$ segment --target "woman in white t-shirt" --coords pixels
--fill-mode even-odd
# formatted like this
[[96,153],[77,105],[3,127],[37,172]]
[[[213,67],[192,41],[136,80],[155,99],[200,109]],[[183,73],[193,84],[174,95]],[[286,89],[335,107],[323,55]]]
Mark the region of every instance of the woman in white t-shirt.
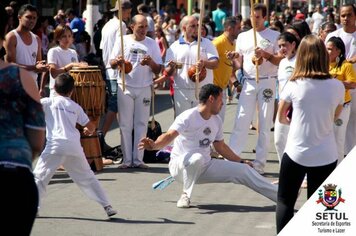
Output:
[[[50,96],[53,96],[55,94],[54,89],[54,80],[59,74],[67,72],[74,67],[86,67],[88,64],[83,62],[79,63],[78,60],[78,56],[75,50],[70,48],[73,42],[73,33],[70,27],[66,26],[58,25],[55,30],[54,34],[54,38],[58,45],[57,47],[51,48],[48,52],[47,58],[50,69],[50,81],[49,85],[50,91]],[[43,89],[47,81],[42,80],[41,83],[41,90]]]
[[[305,175],[308,174],[308,185],[307,192],[308,198],[312,195],[336,167],[338,158],[335,138],[333,130],[334,121],[341,112],[344,101],[344,94],[345,90],[342,82],[331,77],[328,66],[329,62],[327,53],[324,42],[316,36],[312,35],[307,35],[302,39],[297,53],[295,69],[289,81],[283,90],[279,106],[278,115],[279,121],[283,124],[290,124],[290,129],[284,154],[282,159],[279,177],[278,198],[276,211],[277,229],[278,234],[293,216],[295,204],[301,184]],[[287,118],[287,111],[292,105],[293,111],[291,119]]]
[[[292,74],[295,66],[296,52],[299,44],[299,40],[292,33],[284,32],[278,36],[278,45],[280,49],[280,52],[285,58],[281,60],[278,69],[278,94],[281,94],[285,86]],[[289,129],[289,125],[281,124],[276,118],[275,124],[274,137],[274,141],[277,154],[280,163],[283,155],[288,135]]]

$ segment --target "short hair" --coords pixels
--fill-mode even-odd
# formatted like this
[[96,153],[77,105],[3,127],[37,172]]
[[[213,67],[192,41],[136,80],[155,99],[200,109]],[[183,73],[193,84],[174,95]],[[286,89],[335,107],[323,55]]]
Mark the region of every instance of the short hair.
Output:
[[299,41],[295,35],[289,32],[285,32],[281,33],[278,37],[278,40],[283,40],[287,42],[291,43],[295,42],[295,49],[297,50],[298,47],[300,42]]
[[219,87],[213,84],[207,84],[203,86],[202,86],[199,93],[199,103],[204,104],[208,101],[210,95],[216,98],[219,96],[222,91],[223,90]]
[[267,8],[265,4],[260,3],[256,3],[255,5],[254,3],[253,10],[256,11],[261,10],[263,18],[264,17],[266,17],[267,13]]
[[72,29],[67,25],[58,25],[54,31],[54,39],[57,44],[58,42],[66,31],[68,31],[73,35]]
[[36,12],[37,15],[39,15],[38,9],[33,5],[29,4],[25,4],[21,6],[18,12],[18,16],[22,16],[24,15],[26,11],[35,12]]
[[324,42],[318,37],[314,35],[306,35],[302,40],[297,51],[295,68],[290,80],[294,81],[298,79],[308,78],[315,79],[326,79],[331,78],[329,71],[329,58]]
[[340,8],[340,12],[341,10],[341,8],[346,7],[351,7],[353,10],[355,16],[356,14],[356,9],[355,5],[351,4],[344,4],[346,5],[342,5]]
[[225,19],[223,26],[224,24],[224,29],[227,29],[228,27],[232,27],[232,28],[236,26],[238,23],[238,21],[236,17],[230,17],[232,16],[228,17],[227,16],[226,21]]
[[61,73],[63,74],[59,74],[55,79],[55,83],[54,88],[57,93],[61,95],[66,95],[70,93],[74,88],[74,79],[70,74],[66,73]]
[[68,8],[67,10],[66,8],[65,15],[68,16],[70,14],[75,16],[76,14],[73,8]]
[[324,30],[328,27],[333,31],[337,30],[337,29],[336,25],[332,22],[324,22],[321,26],[320,28],[323,30]]
[[217,8],[221,8],[220,9],[224,7],[224,3],[220,2],[217,3]]
[[149,13],[149,8],[146,4],[142,3],[137,6],[137,11],[142,11],[144,13]]
[[5,6],[4,8],[2,4],[0,4],[0,39],[4,40],[5,38],[5,30],[8,20],[8,14],[6,13]]
[[307,35],[308,35],[312,34],[310,30],[310,28],[308,24],[304,21],[300,22],[297,22],[293,24],[293,25],[301,39]]
[[337,65],[337,67],[341,67],[342,64],[346,58],[345,56],[346,52],[345,45],[343,41],[340,37],[337,37],[333,36],[326,42],[331,42],[336,48],[340,50],[339,61]]
[[270,29],[275,30],[281,32],[285,31],[284,30],[284,26],[282,22],[278,20],[273,22],[272,22],[270,26]]

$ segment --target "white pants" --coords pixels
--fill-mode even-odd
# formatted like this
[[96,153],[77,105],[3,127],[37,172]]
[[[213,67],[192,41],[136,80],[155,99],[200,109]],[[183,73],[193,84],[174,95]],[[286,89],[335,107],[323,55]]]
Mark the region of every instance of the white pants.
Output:
[[186,110],[197,106],[198,104],[198,99],[196,99],[195,94],[195,90],[193,89],[185,89],[175,88],[174,91],[175,111],[177,116]]
[[118,102],[119,124],[121,136],[121,146],[123,154],[123,164],[130,166],[137,166],[144,163],[143,160],[143,150],[138,150],[138,145],[140,140],[146,136],[150,112],[151,98],[151,86],[146,87],[142,88],[135,88],[127,86],[126,85],[125,92],[122,91],[122,86],[120,83],[119,86],[117,96]]
[[344,158],[344,149],[345,145],[346,131],[349,120],[350,114],[350,103],[345,105],[344,105],[343,109],[338,118],[338,119],[342,121],[338,125],[338,122],[334,123],[334,132],[337,146],[338,156],[338,165]]
[[224,122],[226,110],[227,102],[227,88],[223,90],[223,105],[218,115],[219,115],[222,121],[223,122]]
[[169,168],[170,174],[174,177],[176,181],[183,183],[183,192],[187,193],[187,194],[190,199],[194,185],[194,184],[215,183],[229,183],[242,184],[270,199],[276,202],[277,200],[277,186],[270,183],[267,179],[260,175],[252,168],[246,164],[245,164],[217,159],[208,160],[198,153],[189,153],[185,155],[177,158],[172,158],[169,164]]
[[270,78],[268,79],[261,79],[258,84],[253,80],[246,79],[241,92],[237,109],[234,126],[230,138],[229,146],[237,155],[241,154],[246,144],[250,124],[253,119],[257,104],[259,112],[258,113],[259,122],[258,131],[258,139],[256,147],[256,159],[254,165],[264,168],[268,155],[268,147],[270,139],[270,131],[272,124],[274,109],[276,82],[276,78]]
[[289,125],[281,124],[278,119],[278,116],[275,121],[274,128],[274,142],[277,154],[279,161],[279,165],[280,163],[284,153],[287,141],[289,131],[290,127]]
[[346,130],[345,147],[344,152],[346,156],[353,148],[356,144],[356,90],[350,90],[351,95],[353,99],[350,104],[350,113],[348,122]]
[[52,154],[48,151],[45,150],[40,156],[33,172],[34,173],[35,181],[39,192],[40,200],[44,197],[49,182],[52,178],[55,172],[60,165],[62,165],[72,179],[87,196],[91,199],[97,202],[104,207],[110,205],[107,197],[104,191],[99,182],[90,168],[83,151],[81,155],[75,154],[77,155],[72,155]]

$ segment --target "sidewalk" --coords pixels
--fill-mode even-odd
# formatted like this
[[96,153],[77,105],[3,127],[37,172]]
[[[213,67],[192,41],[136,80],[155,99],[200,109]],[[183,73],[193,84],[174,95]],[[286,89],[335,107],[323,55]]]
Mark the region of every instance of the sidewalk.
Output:
[[[32,231],[33,236],[49,236],[63,235],[74,236],[81,235],[85,236],[150,235],[230,235],[253,236],[270,236],[275,235],[275,203],[244,186],[231,184],[213,184],[197,185],[194,189],[191,201],[191,209],[180,209],[176,208],[176,202],[180,196],[182,186],[176,181],[164,190],[152,190],[151,186],[155,182],[168,176],[167,164],[149,164],[150,168],[146,170],[138,169],[118,169],[116,165],[105,166],[104,170],[98,173],[97,176],[112,202],[113,207],[120,212],[110,221],[101,206],[87,198],[73,182],[65,172],[57,172],[48,187],[47,195],[42,204],[41,210]],[[163,133],[168,129],[173,120],[173,114],[168,91],[158,91],[156,98],[156,109],[155,119],[161,124]],[[273,133],[271,133],[271,146],[265,176],[272,181],[277,179],[279,166],[273,143]],[[225,141],[228,141],[234,122],[237,100],[235,99],[232,104],[227,106],[224,128]],[[256,142],[256,131],[250,131],[247,148],[241,157],[253,160],[255,155],[252,151]],[[114,146],[119,144],[120,134],[116,123],[107,135],[106,140],[109,145]],[[306,200],[306,190],[303,190],[297,204],[298,209]]]

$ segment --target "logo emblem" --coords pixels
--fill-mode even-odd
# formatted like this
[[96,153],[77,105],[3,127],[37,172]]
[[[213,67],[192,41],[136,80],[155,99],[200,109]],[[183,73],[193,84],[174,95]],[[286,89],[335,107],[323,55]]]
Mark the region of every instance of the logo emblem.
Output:
[[319,189],[319,199],[317,200],[317,204],[321,203],[327,208],[324,210],[333,210],[337,211],[338,210],[334,209],[340,202],[344,203],[345,199],[344,200],[341,196],[341,194],[342,192],[340,187],[338,191],[337,190],[337,185],[332,184],[328,184],[323,186],[325,190]]
[[272,98],[273,94],[273,93],[272,89],[265,89],[263,92],[263,97],[265,101],[266,102],[270,102]]
[[143,98],[143,102],[144,106],[149,106],[150,104],[150,99],[148,98]]
[[203,132],[205,135],[210,135],[211,133],[211,129],[208,127],[206,127]]
[[343,120],[339,118],[339,119],[336,120],[335,123],[336,126],[342,126],[343,122]]

